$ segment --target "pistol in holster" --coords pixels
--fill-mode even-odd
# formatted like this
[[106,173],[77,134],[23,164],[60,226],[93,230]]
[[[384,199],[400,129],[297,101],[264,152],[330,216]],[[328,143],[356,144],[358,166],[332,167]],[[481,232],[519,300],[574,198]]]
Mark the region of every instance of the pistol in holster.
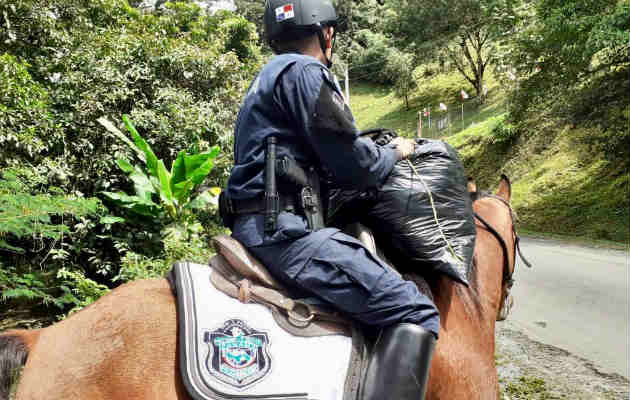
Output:
[[319,176],[316,170],[312,167],[305,169],[300,166],[294,159],[288,156],[283,156],[277,160],[276,173],[280,179],[298,193],[298,203],[307,220],[309,228],[314,231],[324,228],[324,209],[322,201]]

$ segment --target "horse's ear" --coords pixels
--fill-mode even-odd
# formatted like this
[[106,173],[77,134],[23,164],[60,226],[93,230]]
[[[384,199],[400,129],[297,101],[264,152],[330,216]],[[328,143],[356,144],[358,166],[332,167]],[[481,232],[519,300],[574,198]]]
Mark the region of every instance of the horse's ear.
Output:
[[498,189],[496,193],[496,195],[502,198],[506,201],[509,202],[511,197],[511,184],[509,178],[504,174],[502,174]]
[[467,188],[468,192],[473,193],[477,192],[477,189],[475,181],[470,177],[468,177],[467,184]]

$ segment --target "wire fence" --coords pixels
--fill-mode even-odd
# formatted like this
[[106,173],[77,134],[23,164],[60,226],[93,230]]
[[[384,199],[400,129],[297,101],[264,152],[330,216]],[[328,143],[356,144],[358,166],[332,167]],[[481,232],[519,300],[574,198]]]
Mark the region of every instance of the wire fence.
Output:
[[418,116],[417,136],[436,139],[452,135],[467,128],[472,125],[476,124],[479,119],[479,108],[474,98],[457,103],[451,103],[447,104],[443,103],[421,107]]

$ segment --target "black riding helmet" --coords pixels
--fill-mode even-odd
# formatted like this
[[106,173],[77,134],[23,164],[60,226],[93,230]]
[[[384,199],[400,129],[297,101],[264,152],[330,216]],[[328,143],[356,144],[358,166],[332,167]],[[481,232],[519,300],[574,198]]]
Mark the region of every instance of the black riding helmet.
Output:
[[[335,33],[346,29],[345,19],[337,17],[335,9],[330,0],[266,0],[264,18],[266,38],[271,48],[278,54],[277,43],[285,41],[294,40],[317,34],[324,54],[325,54],[325,42],[322,29],[328,26],[335,27]],[[328,60],[329,68],[332,64],[331,60]]]

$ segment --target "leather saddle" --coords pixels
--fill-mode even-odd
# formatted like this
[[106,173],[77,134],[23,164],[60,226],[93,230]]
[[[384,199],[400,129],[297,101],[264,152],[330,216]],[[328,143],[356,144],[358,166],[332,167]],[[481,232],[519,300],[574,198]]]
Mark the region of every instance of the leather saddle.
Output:
[[[353,323],[336,312],[299,300],[291,298],[284,286],[274,279],[263,264],[247,251],[245,247],[232,237],[223,234],[214,237],[211,242],[218,254],[210,260],[211,267],[218,273],[211,275],[211,281],[218,290],[245,303],[250,302],[256,302],[265,305],[270,308],[277,323],[291,334],[309,337],[336,334],[352,336]],[[376,255],[378,254],[377,248],[372,232],[362,224],[355,223],[348,226],[344,231],[360,240],[369,251]],[[378,256],[383,259],[382,255]]]

